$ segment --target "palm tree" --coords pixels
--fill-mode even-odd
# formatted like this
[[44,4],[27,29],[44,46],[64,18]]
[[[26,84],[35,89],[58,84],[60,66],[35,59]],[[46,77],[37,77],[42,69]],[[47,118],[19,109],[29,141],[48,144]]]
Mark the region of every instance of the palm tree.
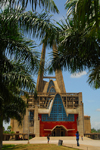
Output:
[[25,9],[29,3],[31,4],[33,12],[34,11],[35,11],[38,5],[41,9],[41,7],[45,9],[45,11],[50,11],[48,12],[52,11],[53,13],[57,12],[55,13],[59,13],[59,11],[53,0],[37,0],[39,1],[35,0],[16,0],[18,1],[14,0],[0,0],[1,7],[2,6],[8,4],[6,3],[10,4],[11,7],[16,8],[17,7],[18,9],[18,6],[22,6],[20,7]]
[[59,36],[59,42],[58,53],[52,54],[55,55],[55,56],[52,62],[52,65],[55,71],[56,68],[63,68],[63,67],[69,70],[71,73],[76,72],[82,71],[85,69],[91,70],[89,74],[89,76],[88,83],[92,86],[96,88],[99,88],[100,86],[99,78],[100,74],[99,75],[100,69],[100,43],[100,29],[99,31],[100,25],[100,5],[98,0],[95,1],[91,0],[71,0],[73,1],[68,0],[66,4],[67,13],[67,17],[61,24],[57,23],[60,25]]
[[10,64],[4,66],[4,68],[0,74],[1,79],[0,80],[0,114],[0,149],[2,146],[2,138],[3,130],[2,132],[3,126],[3,120],[8,121],[9,121],[9,118],[12,118],[18,120],[20,124],[22,120],[24,115],[25,115],[26,109],[26,104],[21,97],[22,94],[27,95],[27,89],[30,89],[28,90],[33,91],[35,86],[33,80],[31,78],[30,74],[27,72],[30,71],[26,69],[24,65],[18,63],[14,63],[10,62]]
[[100,65],[96,67],[89,71],[89,75],[88,82],[90,85],[91,86],[96,89],[100,88]]
[[31,74],[36,72],[38,69],[38,55],[39,55],[36,51],[32,50],[36,47],[33,45],[35,45],[33,41],[25,39],[21,29],[23,29],[27,32],[31,30],[33,33],[33,35],[41,37],[44,39],[44,35],[46,35],[46,31],[51,30],[52,26],[50,23],[50,18],[47,19],[48,15],[44,12],[40,15],[37,15],[37,13],[27,12],[23,12],[23,10],[18,10],[10,8],[9,10],[9,8],[0,13],[0,43],[0,86],[1,84],[0,93],[0,134],[0,150],[2,146],[3,122],[3,120],[8,121],[10,117],[11,118],[15,118],[16,119],[21,123],[21,119],[22,120],[25,113],[26,103],[22,100],[21,96],[23,92],[27,97],[27,91],[33,91],[35,86],[33,81],[31,77]]
[[[40,15],[35,12],[36,13],[28,12],[23,12],[23,9],[19,10],[10,8],[9,10],[9,6],[7,9],[0,13],[0,43],[0,86],[1,84],[0,93],[0,114],[1,118],[0,123],[0,133],[3,133],[3,124],[2,126],[3,120],[9,121],[9,118],[13,118],[17,119],[20,123],[25,113],[26,103],[22,100],[21,95],[23,94],[27,96],[28,96],[27,91],[29,92],[33,92],[35,85],[33,79],[31,78],[31,74],[36,73],[39,67],[39,54],[33,49],[36,47],[33,41],[25,39],[21,29],[24,29],[25,32],[31,31],[33,35],[33,36],[37,36],[40,38],[44,39],[44,35],[46,38],[46,42],[50,34],[54,28],[50,22],[50,17],[48,17],[47,13],[44,12]],[[0,134],[0,147],[2,147],[2,134]]]
[[31,76],[31,74],[33,74],[37,71],[39,62],[39,55],[34,49],[36,46],[33,41],[25,39],[22,33],[21,29],[19,29],[18,23],[18,19],[13,14],[13,10],[12,10],[7,9],[0,13],[0,150],[2,146],[3,122],[3,120],[8,121],[10,117],[11,118],[15,118],[16,119],[21,123],[21,119],[22,120],[25,113],[26,107],[27,106],[20,96],[23,94],[27,96],[28,96],[27,92],[33,92],[35,87],[35,85],[34,81]]
[[73,18],[75,28],[77,27],[78,29],[82,28],[81,29],[89,26],[92,27],[99,27],[99,20],[100,10],[99,12],[100,8],[100,4],[99,0],[75,0],[69,1],[71,0],[67,0],[66,5],[65,3],[65,7],[67,10],[67,14],[68,18]]

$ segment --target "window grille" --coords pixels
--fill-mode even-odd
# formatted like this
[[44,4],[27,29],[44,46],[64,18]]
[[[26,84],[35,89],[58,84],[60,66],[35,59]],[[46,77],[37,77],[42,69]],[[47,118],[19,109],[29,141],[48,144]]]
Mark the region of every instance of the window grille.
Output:
[[54,84],[52,80],[49,82],[48,90],[47,88],[47,93],[48,93],[51,86],[54,86]]
[[49,114],[43,114],[42,117],[42,121],[74,121],[74,114],[70,114],[67,116],[62,102],[61,98],[59,94],[58,93],[55,97],[52,108],[50,116],[47,115]]
[[50,89],[50,93],[56,93],[55,89],[53,87]]
[[33,120],[34,116],[34,111],[30,111],[30,116],[29,117],[30,121]]

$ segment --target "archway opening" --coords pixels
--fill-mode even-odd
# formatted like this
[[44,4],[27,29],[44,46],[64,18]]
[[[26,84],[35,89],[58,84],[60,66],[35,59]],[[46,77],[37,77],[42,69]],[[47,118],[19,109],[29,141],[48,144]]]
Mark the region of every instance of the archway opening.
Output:
[[65,136],[67,131],[61,126],[58,126],[55,128],[54,129],[52,132],[52,136]]

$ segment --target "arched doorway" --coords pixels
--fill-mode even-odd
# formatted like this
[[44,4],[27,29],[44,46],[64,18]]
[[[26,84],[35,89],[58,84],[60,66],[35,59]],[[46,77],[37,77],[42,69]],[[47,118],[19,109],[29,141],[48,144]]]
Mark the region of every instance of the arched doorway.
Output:
[[53,129],[52,134],[52,136],[65,136],[67,131],[65,130],[66,129],[61,126],[57,126]]

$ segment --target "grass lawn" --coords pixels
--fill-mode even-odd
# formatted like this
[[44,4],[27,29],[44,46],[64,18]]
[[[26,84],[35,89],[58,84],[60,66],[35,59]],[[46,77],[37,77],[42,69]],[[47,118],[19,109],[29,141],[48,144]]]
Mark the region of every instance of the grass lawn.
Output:
[[29,144],[25,145],[20,144],[16,145],[3,145],[3,146],[2,150],[77,150],[79,149],[70,148],[62,146],[58,146],[54,144]]

